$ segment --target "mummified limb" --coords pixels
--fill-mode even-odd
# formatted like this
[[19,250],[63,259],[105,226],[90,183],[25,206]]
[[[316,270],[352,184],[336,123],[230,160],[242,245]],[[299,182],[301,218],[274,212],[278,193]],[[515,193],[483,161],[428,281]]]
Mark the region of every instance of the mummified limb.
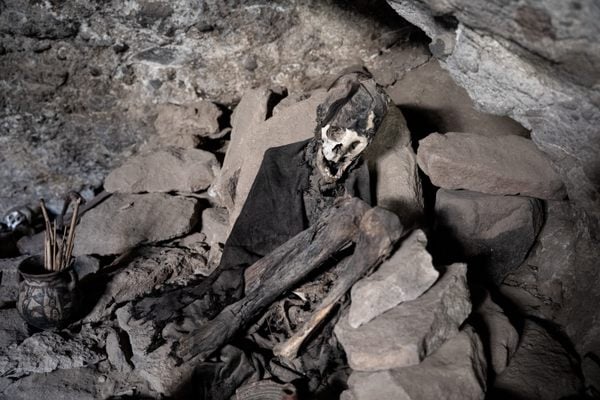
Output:
[[186,338],[180,341],[176,351],[178,357],[186,362],[195,359],[199,361],[204,360],[230,340],[236,333],[245,328],[280,296],[295,286],[312,271],[348,245],[357,240],[360,222],[369,208],[366,203],[356,198],[349,198],[341,201],[314,225],[297,235],[265,257],[256,262],[251,268],[255,273],[255,283],[250,291],[240,300],[227,306],[220,314]]
[[397,217],[389,211],[379,208],[373,208],[366,213],[361,222],[358,240],[353,254],[341,262],[344,264],[338,270],[340,274],[333,287],[316,309],[309,320],[291,337],[286,341],[275,346],[273,354],[289,359],[295,358],[300,348],[304,342],[329,314],[339,300],[343,298],[353,285],[357,281],[371,269],[378,265],[389,256],[395,244],[402,235],[402,227]]

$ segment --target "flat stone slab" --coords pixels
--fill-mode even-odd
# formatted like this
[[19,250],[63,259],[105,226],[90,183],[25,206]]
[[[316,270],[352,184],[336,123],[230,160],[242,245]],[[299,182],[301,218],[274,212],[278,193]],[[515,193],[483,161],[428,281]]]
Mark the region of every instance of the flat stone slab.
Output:
[[200,149],[188,149],[173,147],[169,147],[158,151],[133,157],[120,167],[112,171],[105,180],[104,186],[106,191],[124,193],[159,192],[195,192],[207,189],[219,172],[220,166],[214,154]]
[[199,217],[198,200],[191,198],[176,196],[172,196],[160,193],[151,193],[140,195],[114,194],[96,207],[84,214],[77,228],[74,249],[74,255],[94,254],[99,255],[112,255],[122,253],[141,244],[150,244],[175,238],[189,233],[196,224]]
[[389,310],[366,324],[354,330],[349,324],[348,315],[343,316],[336,326],[334,331],[345,351],[351,368],[360,371],[373,371],[415,365],[434,352],[447,340],[456,335],[459,327],[471,312],[471,306],[466,279],[466,264],[454,264],[449,266],[439,281],[418,299],[403,303]]
[[440,274],[432,265],[432,256],[426,251],[427,239],[423,230],[415,230],[402,242],[401,247],[372,274],[357,282],[350,291],[352,300],[349,311],[349,323],[351,327],[356,328],[401,303],[415,299],[432,286]]
[[490,194],[513,195],[522,195],[546,199],[563,199],[567,195],[564,186],[559,176],[554,170],[549,160],[535,145],[531,140],[518,136],[509,135],[500,137],[488,137],[471,133],[450,132],[445,134],[433,133],[419,141],[417,160],[419,166],[429,177],[434,185],[448,189],[466,189]]
[[348,383],[350,389],[346,398],[356,400],[437,400],[441,399],[450,400],[481,400],[485,399],[486,381],[486,362],[483,344],[472,328],[468,327],[442,345],[437,351],[427,358],[419,365],[376,372],[354,372],[350,377]]

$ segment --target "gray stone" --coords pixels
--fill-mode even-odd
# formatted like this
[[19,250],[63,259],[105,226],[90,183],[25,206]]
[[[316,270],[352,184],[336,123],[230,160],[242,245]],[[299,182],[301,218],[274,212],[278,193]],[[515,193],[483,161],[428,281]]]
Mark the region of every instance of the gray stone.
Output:
[[[494,114],[510,116],[531,130],[532,139],[556,164],[569,192],[569,198],[588,215],[584,219],[597,237],[600,230],[600,201],[597,168],[600,143],[597,139],[597,127],[600,122],[600,109],[595,85],[600,78],[598,66],[600,62],[597,38],[600,31],[597,21],[600,13],[593,0],[584,0],[572,5],[551,0],[504,3],[490,3],[482,0],[468,1],[418,0],[414,2],[391,0],[389,2],[399,14],[416,24],[432,37],[432,46],[443,43],[448,31],[456,40],[453,48],[440,54],[431,49],[442,60],[442,65],[469,94],[481,109]],[[421,11],[421,19],[411,18],[416,4]],[[442,15],[454,18],[454,24],[447,24],[444,18],[433,18]]]
[[219,170],[219,165],[215,156],[211,153],[198,149],[187,149],[171,147],[148,154],[140,155],[129,159],[125,164],[111,172],[106,179],[104,186],[108,192],[133,193],[148,192],[170,192],[174,191],[185,192],[196,192],[208,188],[213,181]]
[[420,364],[423,359],[434,352],[447,340],[456,335],[459,327],[471,311],[468,289],[466,285],[466,264],[454,264],[449,266],[438,282],[422,296],[415,300],[400,304],[357,329],[350,327],[347,315],[343,316],[335,328],[335,334],[345,350],[351,368],[360,371],[374,371]]
[[229,214],[226,208],[208,208],[203,211],[201,221],[202,219],[202,231],[206,236],[206,240],[208,244],[225,243],[229,228]]
[[518,196],[497,196],[467,191],[454,191],[441,189],[437,191],[435,207],[437,234],[451,259],[462,259],[466,257],[480,266],[485,277],[499,284],[507,274],[521,265],[534,242],[543,222],[543,213],[539,200]]
[[434,185],[447,189],[467,189],[489,194],[512,195],[518,194],[546,199],[564,199],[565,193],[561,179],[553,169],[547,157],[528,139],[517,136],[487,137],[471,133],[450,132],[445,134],[432,134],[419,141],[417,159],[419,166],[429,177]]
[[422,191],[415,154],[411,146],[410,133],[401,112],[395,107],[390,107],[388,113],[374,139],[365,152],[364,157],[367,160],[371,176],[375,178],[375,204],[391,211],[398,215],[403,226],[408,229],[422,222],[424,205]]
[[64,338],[56,333],[50,332],[37,333],[18,344],[14,344],[0,350],[0,375],[8,377],[20,377],[32,373],[49,372],[59,369],[65,369],[76,368],[94,364],[100,361],[104,358],[92,349],[97,344],[86,338]]
[[483,325],[482,329],[479,333],[489,356],[489,364],[491,368],[496,375],[502,373],[509,363],[519,344],[519,334],[500,306],[495,303],[491,298],[487,292],[483,300],[473,312],[480,320]]
[[486,375],[487,367],[484,350],[481,340],[472,328],[468,327],[444,343],[438,350],[428,357],[420,365],[375,372],[353,372],[348,381],[351,394],[350,399],[359,400],[435,400],[439,399],[456,400],[484,400],[486,390]]
[[118,372],[132,372],[132,367],[128,360],[122,347],[122,341],[119,337],[117,333],[113,330],[107,335],[106,340],[106,351],[108,360]]
[[557,338],[552,335],[540,324],[531,320],[526,320],[520,344],[510,363],[503,373],[497,377],[491,392],[491,398],[496,399],[516,397],[521,398],[545,400],[559,399],[578,394],[582,387],[582,382],[578,372],[578,364],[576,355],[570,352]]
[[197,199],[155,193],[140,195],[115,194],[85,214],[77,227],[74,251],[74,255],[84,255],[91,254],[104,255],[119,254],[139,245],[160,242],[184,235],[192,230],[199,217],[198,203]]
[[[427,119],[421,122],[429,132],[467,132],[487,136],[499,136],[514,135],[529,137],[529,132],[519,124],[510,118],[485,113],[478,111],[465,89],[457,85],[448,72],[442,68],[437,59],[433,58],[415,68],[407,70],[399,80],[386,90],[396,105],[400,107],[406,115],[416,119]],[[422,134],[418,130],[412,134]]]
[[402,242],[400,248],[372,274],[359,281],[352,287],[351,294],[352,300],[349,311],[349,323],[352,328],[356,328],[401,303],[415,299],[432,286],[440,274],[432,265],[432,256],[426,251],[427,241],[424,231],[416,230]]
[[135,257],[125,266],[110,277],[102,294],[95,304],[93,309],[85,318],[85,322],[97,322],[103,319],[123,304],[149,294],[168,284],[176,284],[183,285],[199,276],[206,276],[210,274],[205,257],[187,249],[159,247],[146,247],[138,251]]
[[15,308],[11,308],[9,309],[4,309],[0,310],[0,319],[2,322],[0,326],[0,348],[6,348],[11,345],[20,343],[29,336],[26,324]]

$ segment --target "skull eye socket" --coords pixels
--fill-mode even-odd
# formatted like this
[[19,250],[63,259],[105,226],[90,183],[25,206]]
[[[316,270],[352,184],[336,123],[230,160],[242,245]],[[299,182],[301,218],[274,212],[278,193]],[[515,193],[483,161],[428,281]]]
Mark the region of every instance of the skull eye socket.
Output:
[[355,141],[351,143],[349,147],[349,150],[352,151],[356,150],[356,148],[362,143],[358,141]]

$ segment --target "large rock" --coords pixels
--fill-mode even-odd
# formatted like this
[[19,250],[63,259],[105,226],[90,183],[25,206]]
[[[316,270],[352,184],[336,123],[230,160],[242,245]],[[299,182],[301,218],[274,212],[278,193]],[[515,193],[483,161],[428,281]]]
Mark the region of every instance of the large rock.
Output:
[[372,143],[368,147],[363,157],[367,160],[371,176],[374,180],[373,184],[376,205],[389,210],[397,214],[403,226],[409,228],[422,223],[424,203],[420,178],[418,172],[416,157],[411,145],[411,136],[402,113],[395,107],[390,107],[387,115],[383,122],[381,127]]
[[89,254],[106,255],[118,254],[139,245],[160,242],[184,235],[194,227],[199,218],[198,201],[195,199],[156,193],[140,195],[115,194],[85,214],[81,219],[76,231],[74,254],[79,255]]
[[600,122],[600,106],[595,88],[600,78],[599,70],[600,59],[597,38],[600,33],[600,27],[596,22],[600,16],[595,0],[585,0],[569,4],[551,0],[515,2],[507,3],[499,2],[491,3],[483,0],[469,1],[418,0],[414,1],[390,0],[389,2],[399,14],[425,31],[432,39],[430,48],[457,82],[468,91],[470,96],[482,110],[499,115],[507,115],[531,129],[532,139],[556,164],[569,192],[569,198],[586,211],[589,224],[597,238],[600,233],[600,200],[597,169],[600,150],[597,127]]
[[496,196],[467,191],[454,191],[442,189],[437,191],[435,207],[438,245],[451,260],[458,259],[462,260],[466,257],[483,269],[481,274],[499,284],[506,274],[520,266],[533,244],[543,222],[543,212],[538,199],[516,196]]
[[110,276],[102,293],[91,311],[85,318],[85,322],[97,322],[106,317],[123,304],[149,294],[166,285],[184,284],[200,276],[207,276],[211,272],[208,268],[206,258],[192,251],[186,249],[162,247],[146,247],[138,251],[135,258],[116,273]]
[[446,271],[439,282],[418,299],[398,305],[355,330],[349,325],[348,316],[344,315],[335,327],[335,334],[345,350],[351,368],[360,371],[373,371],[415,365],[434,352],[447,340],[456,335],[459,327],[471,311],[468,289],[466,285],[466,264],[452,264]]
[[421,138],[432,132],[470,132],[487,136],[499,136],[514,135],[529,137],[529,132],[518,123],[509,118],[485,113],[478,111],[465,89],[457,85],[448,72],[441,67],[439,61],[432,57],[429,61],[423,63],[416,68],[407,70],[399,80],[387,89],[388,93],[396,105],[400,107],[405,116],[416,123],[410,126],[413,137]]
[[376,372],[353,372],[348,382],[350,398],[356,400],[436,400],[440,399],[451,400],[484,400],[486,390],[487,367],[484,348],[479,337],[472,328],[468,327],[445,343],[434,353],[428,357],[419,365]]
[[109,192],[131,193],[150,192],[170,192],[174,191],[185,192],[195,192],[206,189],[213,181],[219,170],[219,164],[214,154],[198,149],[187,149],[171,147],[151,153],[131,158],[125,164],[111,172],[105,180],[104,187]]
[[490,137],[469,133],[450,132],[446,134],[432,134],[419,141],[417,160],[420,167],[429,177],[434,185],[448,189],[467,189],[490,194],[513,195],[517,194],[547,199],[563,199],[566,195],[560,178],[552,168],[550,162],[542,152],[538,150],[533,142],[525,138],[517,136]]
[[491,393],[491,399],[521,398],[535,400],[546,400],[561,399],[578,394],[582,387],[582,383],[578,368],[577,356],[565,347],[558,338],[551,334],[540,324],[531,320],[526,320],[520,344],[508,367],[497,378]]
[[352,301],[350,306],[348,319],[351,327],[356,328],[401,303],[416,299],[436,281],[439,275],[438,271],[433,267],[431,255],[426,251],[427,241],[424,231],[416,230],[402,242],[401,247],[371,275],[360,280],[352,287],[351,294]]
[[94,364],[102,360],[103,356],[93,350],[97,343],[86,338],[64,338],[59,334],[51,332],[41,332],[33,335],[19,344],[13,344],[0,350],[0,375],[10,377],[20,377],[32,373],[49,372],[59,369],[65,369],[76,368]]

